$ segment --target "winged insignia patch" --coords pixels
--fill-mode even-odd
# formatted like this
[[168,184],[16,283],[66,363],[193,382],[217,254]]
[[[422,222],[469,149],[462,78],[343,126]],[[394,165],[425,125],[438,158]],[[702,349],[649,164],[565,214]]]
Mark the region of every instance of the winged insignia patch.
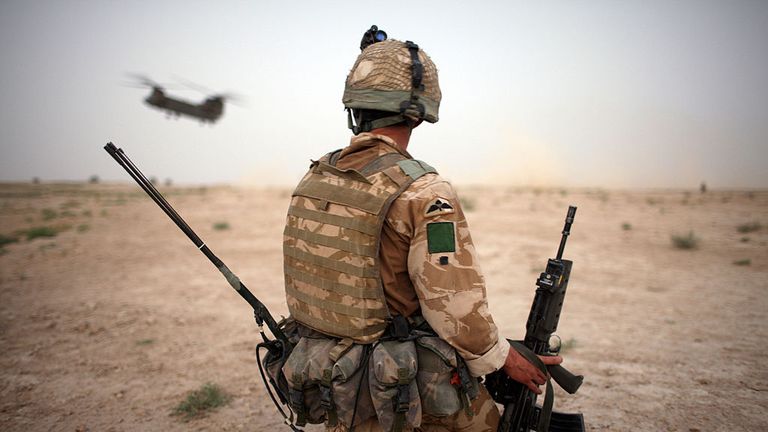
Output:
[[443,198],[436,198],[427,205],[424,215],[427,217],[431,217],[444,214],[450,214],[455,212],[454,208],[447,199]]

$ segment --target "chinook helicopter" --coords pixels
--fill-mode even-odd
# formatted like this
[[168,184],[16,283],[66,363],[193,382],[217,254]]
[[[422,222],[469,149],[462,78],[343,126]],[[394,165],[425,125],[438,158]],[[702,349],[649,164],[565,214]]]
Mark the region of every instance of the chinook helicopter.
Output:
[[[200,103],[196,104],[180,99],[172,97],[167,95],[164,86],[152,80],[145,76],[136,74],[128,74],[137,82],[131,86],[138,87],[146,87],[151,88],[151,94],[144,99],[144,103],[161,110],[166,111],[168,118],[173,117],[178,118],[182,116],[187,116],[198,119],[203,123],[214,123],[221,117],[224,111],[224,101],[236,99],[235,95],[229,94],[213,94]],[[211,93],[208,89],[185,81],[186,86],[205,93]]]

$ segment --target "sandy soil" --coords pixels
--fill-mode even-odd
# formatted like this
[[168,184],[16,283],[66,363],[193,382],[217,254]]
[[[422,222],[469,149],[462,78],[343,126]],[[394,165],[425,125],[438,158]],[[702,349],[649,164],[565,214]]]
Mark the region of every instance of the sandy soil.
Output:
[[[768,302],[768,192],[618,191],[464,187],[459,190],[473,208],[467,214],[487,278],[492,310],[502,331],[510,337],[521,338],[534,289],[533,281],[556,250],[567,204],[580,206],[565,255],[576,262],[558,333],[567,344],[566,366],[586,376],[582,389],[574,396],[558,392],[557,409],[583,412],[589,430],[696,431],[768,431],[768,368],[765,364]],[[70,431],[283,430],[258,377],[253,348],[259,340],[249,306],[234,293],[214,267],[135,185],[40,185],[0,184],[0,234],[8,237],[32,227],[49,226],[62,230],[53,238],[24,239],[2,246],[0,265],[0,429],[6,431]],[[277,316],[286,313],[281,285],[281,233],[289,192],[275,189],[163,188],[172,204],[207,243]],[[186,395],[206,382],[217,383],[233,396],[231,403],[201,418],[186,423],[169,413]],[[696,250],[673,248],[670,236],[691,231],[701,240]],[[763,226],[754,232],[740,233],[736,227],[755,221]],[[228,222],[230,229],[214,230],[216,222]]]

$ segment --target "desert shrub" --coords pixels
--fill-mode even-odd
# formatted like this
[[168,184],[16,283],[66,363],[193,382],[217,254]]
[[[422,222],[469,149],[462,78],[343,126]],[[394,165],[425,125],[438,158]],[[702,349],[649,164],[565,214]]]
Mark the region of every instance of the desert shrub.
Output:
[[40,226],[27,229],[24,233],[26,236],[27,240],[32,240],[36,238],[43,238],[54,237],[58,234],[58,230],[56,228],[48,226]]
[[630,223],[626,223],[626,222],[622,224],[622,230],[627,231],[631,230],[632,229],[632,225]]
[[213,224],[213,229],[219,231],[226,230],[230,229],[230,225],[229,223],[225,221],[220,221],[222,222],[217,222]]
[[751,259],[741,259],[733,262],[734,265],[741,266],[747,266],[751,265]]
[[0,234],[0,247],[5,246],[5,245],[18,242],[19,240],[18,236]]
[[88,180],[89,183],[93,184],[97,184],[99,183],[99,179],[98,175],[91,175]]
[[697,248],[699,243],[699,238],[694,235],[693,231],[689,231],[688,235],[672,235],[671,240],[674,247],[680,249],[688,250]]
[[748,233],[757,231],[761,229],[762,225],[758,222],[749,222],[751,223],[746,223],[738,225],[736,230],[740,233]]
[[750,238],[745,236],[746,237],[741,237],[740,240],[743,244],[744,243],[749,242],[750,240]]
[[82,233],[87,231],[90,230],[90,225],[86,224],[79,224],[77,228],[77,232]]
[[49,220],[54,219],[58,217],[58,213],[54,210],[49,208],[46,208],[41,211],[42,219],[45,220]]
[[149,338],[145,339],[137,340],[136,345],[143,346],[151,345],[155,343],[155,340],[151,338]]
[[182,416],[185,421],[205,415],[209,411],[226,404],[230,401],[231,397],[224,392],[217,384],[207,383],[200,388],[189,393],[186,398],[173,409],[172,415]]

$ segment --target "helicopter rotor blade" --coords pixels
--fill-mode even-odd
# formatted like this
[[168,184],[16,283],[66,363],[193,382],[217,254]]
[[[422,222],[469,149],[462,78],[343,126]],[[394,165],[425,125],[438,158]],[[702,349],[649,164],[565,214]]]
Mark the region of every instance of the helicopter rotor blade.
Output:
[[217,97],[221,98],[228,103],[231,103],[235,105],[242,106],[246,105],[247,98],[242,95],[232,92],[225,92],[219,93],[209,97]]
[[123,84],[129,87],[136,87],[167,89],[173,90],[184,89],[177,84],[173,84],[159,83],[153,80],[147,76],[139,73],[128,72],[124,74],[131,79],[130,84]]
[[[193,82],[178,75],[173,75],[174,80],[179,81],[183,85],[187,87],[197,91],[204,94],[212,94],[216,92],[211,89],[199,84]],[[211,96],[214,97],[216,96]]]

